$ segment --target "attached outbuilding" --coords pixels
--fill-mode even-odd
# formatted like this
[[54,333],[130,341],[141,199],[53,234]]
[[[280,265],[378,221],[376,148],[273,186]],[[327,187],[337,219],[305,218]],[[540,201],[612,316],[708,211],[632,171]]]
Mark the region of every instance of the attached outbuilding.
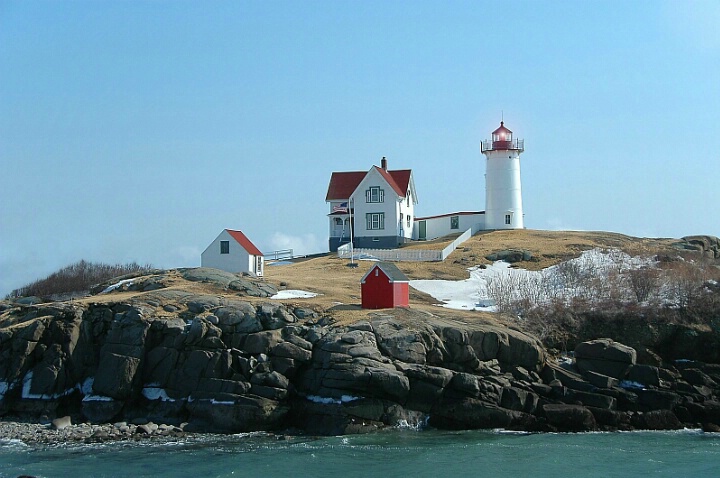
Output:
[[409,279],[399,270],[395,264],[387,262],[377,262],[365,275],[361,281],[362,308],[367,309],[375,309],[401,307],[409,307]]
[[235,230],[224,229],[219,235],[205,250],[201,255],[201,266],[218,269],[234,273],[249,273],[259,277],[263,275],[264,265],[264,255],[247,237],[243,232]]

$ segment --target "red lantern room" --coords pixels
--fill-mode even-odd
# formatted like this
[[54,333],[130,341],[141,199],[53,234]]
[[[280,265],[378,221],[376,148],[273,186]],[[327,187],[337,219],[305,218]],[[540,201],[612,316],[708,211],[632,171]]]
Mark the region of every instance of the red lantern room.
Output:
[[493,131],[492,135],[492,139],[493,149],[509,149],[512,143],[512,132],[504,126],[504,122],[502,120],[500,127]]
[[481,152],[487,151],[518,150],[522,152],[524,149],[524,140],[513,140],[511,131],[504,126],[504,121],[501,121],[501,126],[492,132],[492,141],[483,141],[481,144]]

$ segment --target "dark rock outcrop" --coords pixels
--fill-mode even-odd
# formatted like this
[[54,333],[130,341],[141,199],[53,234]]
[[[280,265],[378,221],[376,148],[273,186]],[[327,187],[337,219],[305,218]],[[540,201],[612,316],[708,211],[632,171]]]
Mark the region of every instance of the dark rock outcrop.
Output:
[[[139,294],[131,302],[73,303],[14,305],[0,312],[0,413],[74,417],[71,421],[114,422],[142,419],[174,425],[188,422],[184,430],[232,432],[293,428],[313,433],[364,433],[389,425],[426,423],[441,428],[506,428],[528,430],[576,431],[642,428],[720,427],[720,366],[697,361],[656,362],[656,366],[636,363],[636,350],[605,338],[578,344],[574,361],[549,359],[538,339],[496,324],[466,323],[407,310],[386,312],[369,320],[341,327],[326,319],[321,326],[314,311],[246,297],[195,294],[168,287]],[[182,273],[226,287],[239,277],[197,270]]]

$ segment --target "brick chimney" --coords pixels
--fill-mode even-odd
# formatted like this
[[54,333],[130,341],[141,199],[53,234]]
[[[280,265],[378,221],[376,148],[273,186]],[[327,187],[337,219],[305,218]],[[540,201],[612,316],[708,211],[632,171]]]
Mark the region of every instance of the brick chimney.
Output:
[[383,170],[387,171],[388,167],[387,166],[387,161],[386,157],[382,157],[381,162],[381,166]]

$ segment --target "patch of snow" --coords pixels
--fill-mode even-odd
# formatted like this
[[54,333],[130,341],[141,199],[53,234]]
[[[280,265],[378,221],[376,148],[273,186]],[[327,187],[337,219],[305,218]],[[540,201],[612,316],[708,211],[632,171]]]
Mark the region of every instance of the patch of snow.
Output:
[[210,402],[214,405],[233,405],[236,403],[233,401],[220,401],[213,399],[211,399]]
[[110,397],[98,395],[87,395],[83,398],[82,402],[96,401],[113,401],[114,399]]
[[149,386],[145,386],[142,391],[143,396],[149,400],[159,400],[164,401],[174,402],[175,400],[169,397],[164,389],[159,387]]
[[131,285],[134,279],[126,279],[118,282],[114,284],[109,286],[101,292],[99,293],[101,294],[105,294],[110,292],[126,284]]
[[94,377],[89,377],[85,379],[85,380],[82,384],[78,384],[78,389],[83,395],[87,395],[91,394],[93,385],[94,383]]
[[469,267],[470,278],[461,281],[439,280],[410,280],[409,285],[417,290],[429,294],[440,302],[440,306],[453,309],[497,312],[496,297],[503,297],[510,301],[530,298],[539,303],[547,302],[553,299],[578,297],[587,292],[581,288],[587,286],[581,282],[584,274],[593,274],[597,276],[605,276],[614,271],[625,271],[647,267],[655,267],[655,261],[647,258],[633,257],[618,250],[591,249],[582,253],[580,257],[561,263],[539,271],[531,271],[513,267],[508,262],[498,261],[486,267]]
[[354,401],[359,399],[362,397],[358,397],[347,395],[342,395],[340,399],[336,399],[329,397],[323,397],[315,395],[306,395],[305,397],[306,399],[315,403],[328,404],[339,404]]
[[645,389],[645,385],[642,384],[638,382],[628,380],[624,380],[619,383],[619,387],[626,389],[632,389],[641,390]]
[[289,289],[280,291],[276,294],[269,298],[278,300],[285,299],[292,299],[311,298],[316,296],[319,294],[300,290],[291,290]]

